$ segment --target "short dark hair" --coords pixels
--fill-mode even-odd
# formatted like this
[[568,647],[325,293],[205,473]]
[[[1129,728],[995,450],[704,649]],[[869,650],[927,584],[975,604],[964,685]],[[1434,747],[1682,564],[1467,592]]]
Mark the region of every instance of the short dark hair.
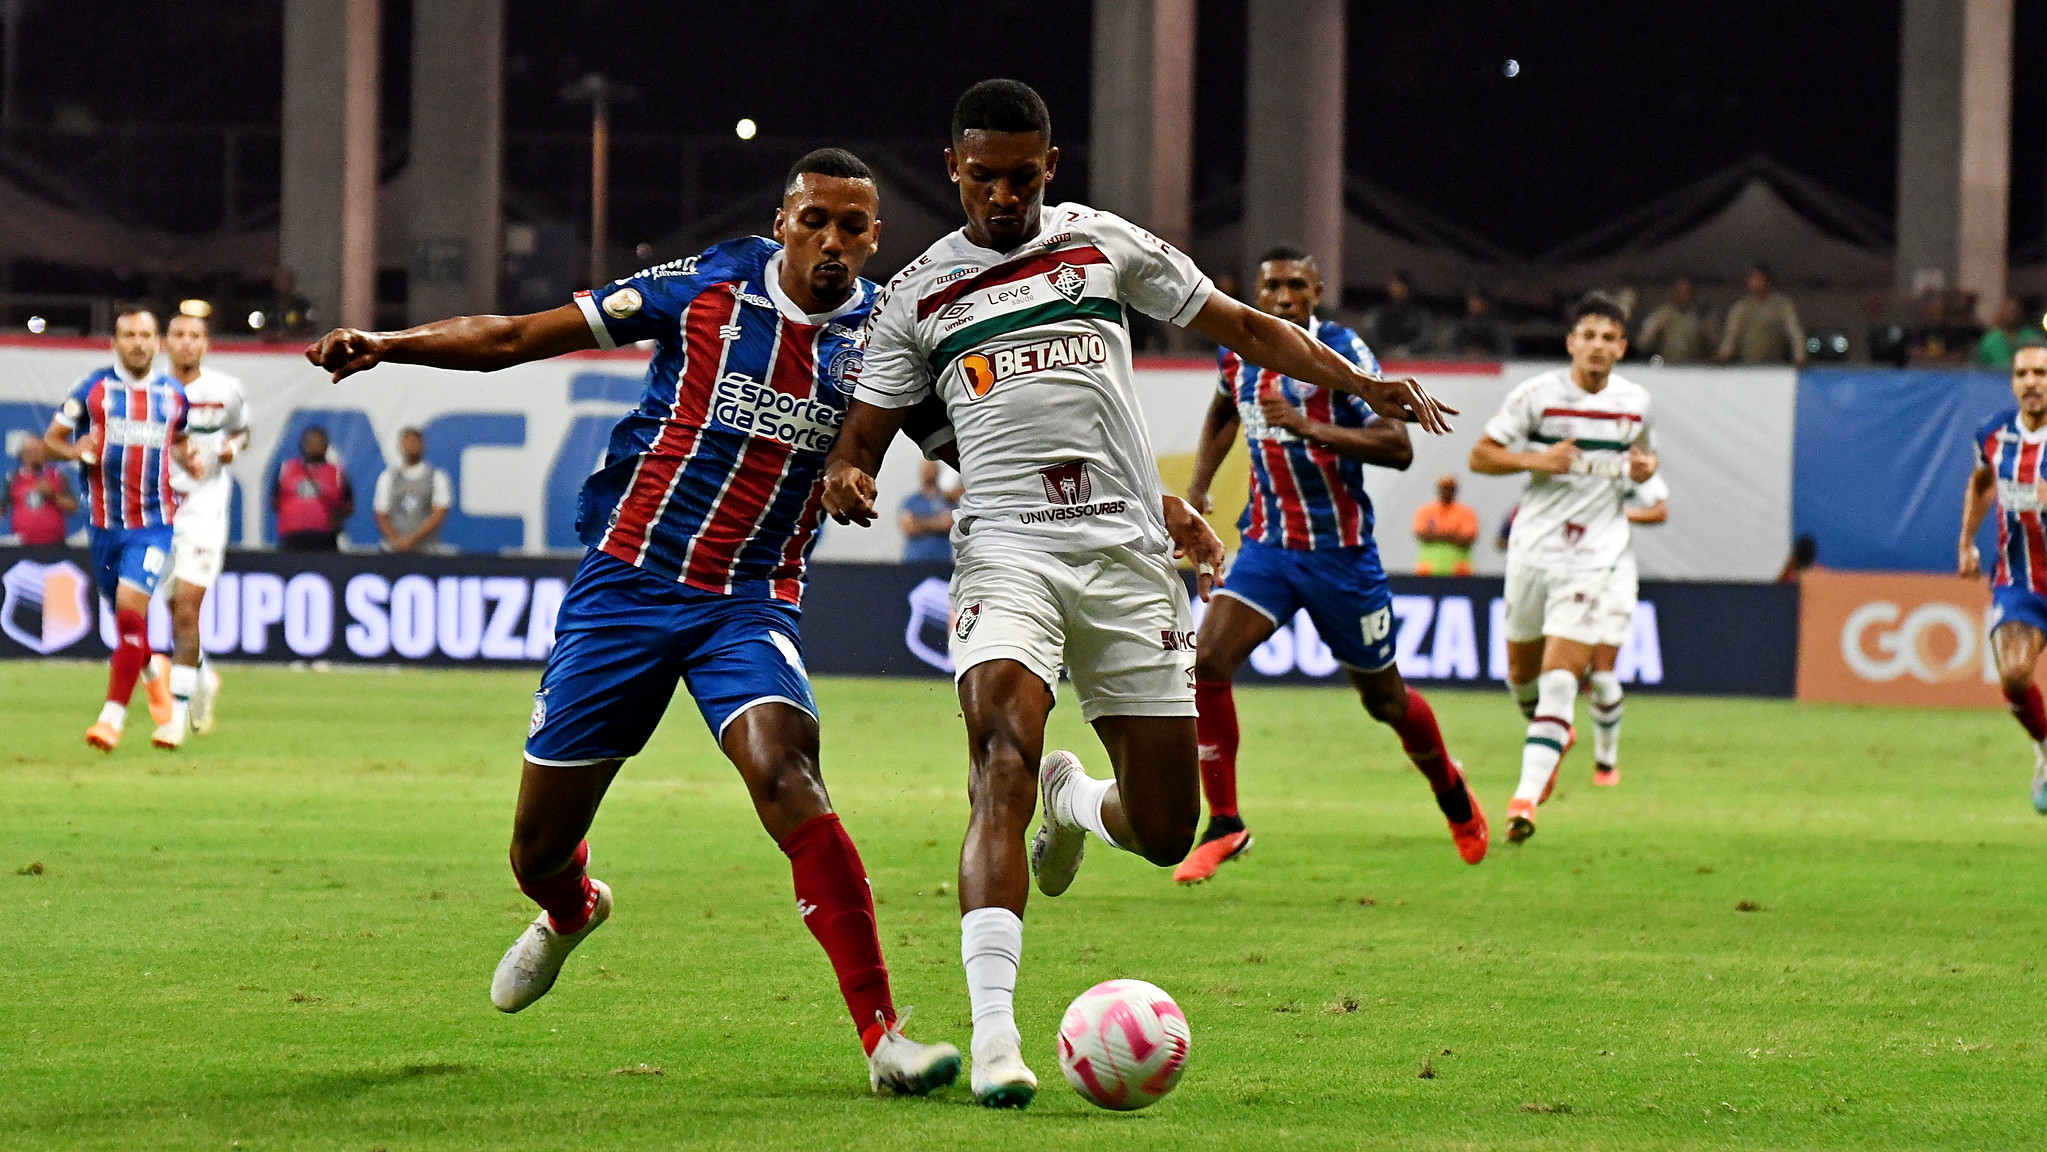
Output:
[[2047,350],[2047,339],[2039,336],[2029,336],[2014,347],[2013,352],[2014,361],[2019,353],[2029,350]]
[[1611,320],[1625,328],[1628,323],[1627,309],[1614,297],[1602,291],[1592,291],[1584,295],[1572,308],[1572,326],[1588,316],[1600,316]]
[[1766,280],[1774,284],[1776,279],[1771,268],[1767,263],[1756,261],[1751,264],[1750,269],[1751,273],[1761,274]]
[[145,316],[152,320],[152,325],[161,333],[163,326],[152,309],[141,306],[129,306],[118,311],[113,319],[116,326],[123,319],[133,316]]
[[969,88],[956,103],[951,122],[951,138],[958,142],[967,131],[1034,132],[1041,134],[1049,145],[1051,137],[1051,120],[1048,108],[1041,96],[1030,86],[1020,81],[999,78],[980,81]]
[[1257,263],[1261,264],[1273,261],[1290,261],[1314,264],[1314,257],[1301,248],[1291,244],[1281,243],[1270,247],[1261,254]]
[[784,186],[784,196],[796,190],[800,176],[807,174],[815,174],[830,177],[874,181],[873,172],[866,163],[846,149],[833,147],[815,149],[800,158],[790,167]]
[[180,320],[195,322],[201,325],[203,332],[210,337],[211,333],[211,323],[209,317],[181,311],[173,314],[165,324],[166,332],[169,325]]
[[418,437],[423,440],[423,434],[417,426],[407,426],[400,429],[398,433],[398,438],[402,439],[408,436]]

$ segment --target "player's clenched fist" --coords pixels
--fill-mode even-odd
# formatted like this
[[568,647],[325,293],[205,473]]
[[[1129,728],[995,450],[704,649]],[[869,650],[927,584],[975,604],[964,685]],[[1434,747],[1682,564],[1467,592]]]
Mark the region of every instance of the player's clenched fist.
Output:
[[1981,560],[1973,539],[1965,538],[1959,543],[1958,558],[1958,575],[1965,578],[1974,579],[1981,577]]
[[1226,557],[1223,543],[1206,520],[1181,498],[1169,494],[1162,497],[1163,515],[1176,559],[1187,559],[1194,563],[1197,574],[1197,592],[1201,601],[1208,601]]
[[834,462],[826,471],[822,499],[824,510],[839,524],[871,525],[876,516],[876,484],[874,478],[865,471],[847,464]]
[[343,328],[332,330],[306,349],[307,359],[313,364],[332,373],[332,381],[338,382],[348,376],[374,366],[382,360],[385,343],[379,334]]

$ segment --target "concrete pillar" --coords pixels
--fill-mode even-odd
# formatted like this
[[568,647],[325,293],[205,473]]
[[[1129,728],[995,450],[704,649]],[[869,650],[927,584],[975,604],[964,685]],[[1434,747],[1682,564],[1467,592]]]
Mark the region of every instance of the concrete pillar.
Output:
[[414,0],[410,173],[408,317],[414,325],[454,315],[493,313],[497,308],[501,238],[503,0]]
[[1249,0],[1246,132],[1242,275],[1253,275],[1258,254],[1277,243],[1294,243],[1313,253],[1322,269],[1329,303],[1340,300],[1342,281],[1342,207],[1346,21],[1344,0]]
[[286,0],[279,261],[294,274],[298,292],[308,298],[320,323],[370,328],[374,324],[379,50],[379,0]]
[[1096,0],[1094,12],[1090,204],[1125,217],[1184,249],[1192,239],[1191,219],[1196,7],[1195,0]]
[[1976,293],[1979,317],[1987,320],[1995,313],[2006,288],[2013,32],[2013,0],[1904,0],[1901,60],[1896,291],[1907,296],[1932,283]]

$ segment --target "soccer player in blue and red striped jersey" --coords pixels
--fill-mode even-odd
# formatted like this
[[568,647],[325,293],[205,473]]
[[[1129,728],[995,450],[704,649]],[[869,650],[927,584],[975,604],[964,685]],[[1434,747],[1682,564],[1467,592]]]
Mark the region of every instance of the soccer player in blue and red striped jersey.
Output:
[[[176,380],[153,369],[160,341],[155,314],[135,308],[117,316],[113,344],[117,363],[90,373],[72,389],[46,432],[45,441],[53,457],[80,462],[85,475],[89,536],[98,591],[113,607],[118,641],[111,657],[108,694],[99,717],[85,734],[88,745],[110,752],[120,741],[129,700],[151,659],[147,621],[148,604],[167,569],[171,550],[172,522],[180,498],[171,485],[171,456],[183,448],[187,411],[184,389]],[[152,710],[163,709],[159,722],[169,719],[168,685],[151,683]]]
[[1958,564],[1961,576],[1976,578],[1983,572],[1974,537],[1994,502],[1998,512],[1998,545],[1991,580],[1993,602],[1990,638],[2004,694],[2013,713],[2034,743],[2035,761],[2030,794],[2035,810],[2047,816],[2047,711],[2033,671],[2047,640],[2047,527],[2043,527],[2043,511],[2047,505],[2047,359],[2047,345],[2032,343],[2020,347],[2014,357],[2011,382],[2017,405],[1986,422],[1974,435],[1975,465],[1965,490]]
[[[745,237],[583,293],[552,311],[518,317],[461,317],[395,333],[330,332],[306,354],[338,379],[385,361],[484,371],[582,350],[654,341],[642,403],[615,426],[604,465],[583,486],[578,528],[588,550],[560,608],[554,646],[534,702],[511,848],[512,869],[521,889],[543,909],[498,964],[490,993],[497,1008],[514,1013],[547,993],[569,953],[610,915],[611,890],[588,875],[587,829],[621,762],[642,750],[680,681],[748,787],[763,825],[791,860],[798,911],[829,957],[869,1059],[870,1087],[918,1095],[953,1081],[961,1065],[956,1047],[908,1041],[898,1026],[863,862],[831,806],[819,770],[819,726],[797,631],[806,560],[818,536],[822,463],[838,434],[862,358],[858,335],[879,290],[858,275],[879,239],[879,202],[871,171],[850,152],[823,148],[792,167],[771,238]],[[935,405],[905,428],[929,453],[949,449],[950,428]]]
[[[1253,845],[1237,807],[1236,777],[1239,731],[1231,683],[1236,671],[1253,650],[1304,608],[1374,719],[1393,727],[1412,762],[1427,777],[1462,859],[1477,864],[1488,849],[1486,820],[1447,749],[1429,703],[1403,681],[1396,664],[1390,587],[1375,548],[1373,508],[1363,480],[1366,464],[1405,469],[1413,458],[1405,425],[1378,417],[1362,400],[1265,371],[1222,348],[1220,386],[1205,421],[1188,499],[1205,513],[1211,505],[1208,489],[1241,423],[1250,457],[1250,498],[1238,525],[1243,541],[1200,627],[1195,668],[1201,777],[1211,816],[1200,841],[1173,873],[1180,883],[1200,883]],[[1313,315],[1323,289],[1313,256],[1284,245],[1263,254],[1253,298],[1258,309],[1305,327],[1342,356],[1376,375],[1379,364],[1352,330]]]

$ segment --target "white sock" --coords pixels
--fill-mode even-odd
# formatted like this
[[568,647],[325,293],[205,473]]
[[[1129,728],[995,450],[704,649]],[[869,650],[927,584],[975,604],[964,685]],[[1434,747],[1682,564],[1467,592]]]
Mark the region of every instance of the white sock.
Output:
[[1060,796],[1065,811],[1056,815],[1062,823],[1078,824],[1112,847],[1123,848],[1108,832],[1102,814],[1102,804],[1108,792],[1117,783],[1112,779],[1096,779],[1075,771],[1066,783]]
[[1594,723],[1594,758],[1596,764],[1611,766],[1616,764],[1625,694],[1617,676],[1611,671],[1593,673],[1590,678],[1591,694],[1591,712]]
[[1569,740],[1577,683],[1576,676],[1565,670],[1550,670],[1541,674],[1537,681],[1538,693],[1535,716],[1529,723],[1524,747],[1521,779],[1515,793],[1515,799],[1538,802],[1556,769]]
[[123,705],[107,700],[103,705],[99,718],[99,722],[108,724],[118,733],[124,729],[126,709]]
[[197,667],[174,664],[169,672],[169,689],[175,700],[188,701],[197,689],[199,673]]
[[1508,681],[1508,688],[1522,714],[1529,719],[1533,718],[1538,696],[1538,681],[1522,682]]
[[989,907],[971,910],[963,915],[961,926],[961,952],[968,985],[974,1032],[971,1055],[977,1060],[996,1049],[1021,1042],[1014,1016],[1014,992],[1022,949],[1022,922],[1017,915],[1005,908]]

